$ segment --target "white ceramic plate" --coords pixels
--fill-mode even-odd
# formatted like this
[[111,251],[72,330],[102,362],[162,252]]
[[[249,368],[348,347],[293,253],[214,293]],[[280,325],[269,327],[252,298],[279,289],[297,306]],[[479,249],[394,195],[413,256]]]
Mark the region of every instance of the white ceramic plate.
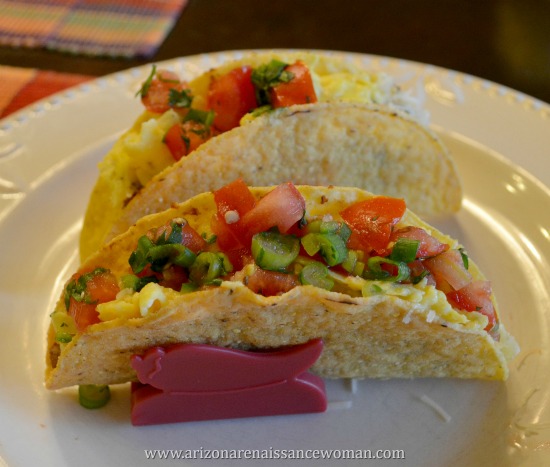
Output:
[[[96,176],[96,164],[118,136],[140,112],[139,100],[132,97],[150,67],[142,67],[99,79],[36,104],[0,122],[0,420],[0,463],[11,466],[116,465],[149,465],[144,449],[196,450],[194,455],[215,457],[248,449],[269,455],[312,455],[314,449],[336,450],[332,457],[346,456],[341,450],[369,450],[375,455],[390,456],[392,450],[404,451],[405,460],[328,460],[300,461],[312,465],[474,465],[541,465],[550,463],[550,361],[549,357],[550,225],[550,166],[550,107],[542,102],[481,79],[422,64],[373,56],[343,54],[349,59],[396,76],[403,85],[424,93],[433,125],[452,149],[464,182],[466,196],[462,212],[435,225],[463,241],[471,255],[491,279],[501,306],[502,320],[517,339],[523,351],[511,366],[511,376],[506,383],[446,380],[361,381],[354,392],[346,381],[329,382],[328,399],[336,404],[324,414],[218,421],[135,428],[129,422],[129,387],[114,387],[111,404],[101,411],[87,411],[76,404],[74,391],[47,392],[43,386],[45,332],[49,313],[65,279],[77,264],[77,240],[86,203]],[[162,64],[189,78],[225,60],[241,56],[241,51],[176,59]],[[242,465],[245,460],[173,460],[179,465]],[[441,406],[449,421],[425,402],[427,398]],[[253,460],[251,465],[275,465],[273,460]]]

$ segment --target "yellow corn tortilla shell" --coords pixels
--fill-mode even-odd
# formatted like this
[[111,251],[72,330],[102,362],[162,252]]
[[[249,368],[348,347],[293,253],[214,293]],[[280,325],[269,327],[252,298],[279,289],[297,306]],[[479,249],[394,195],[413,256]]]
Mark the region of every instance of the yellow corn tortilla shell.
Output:
[[[110,237],[109,233],[128,202],[154,176],[174,163],[169,151],[162,141],[165,133],[173,125],[180,121],[177,113],[171,110],[159,115],[145,111],[130,129],[117,140],[111,150],[99,164],[99,175],[89,200],[80,240],[80,255],[82,260],[98,249]],[[395,85],[392,78],[382,73],[373,73],[356,63],[337,56],[307,52],[292,52],[264,51],[244,55],[242,59],[226,62],[217,68],[201,74],[189,83],[193,96],[193,107],[201,109],[206,107],[206,97],[211,79],[242,65],[258,66],[267,63],[274,58],[290,63],[300,59],[307,64],[311,72],[319,102],[353,102],[380,105],[393,109],[398,109],[419,121],[425,121],[424,112],[417,103]],[[242,147],[244,143],[254,145],[263,143],[243,135],[248,130],[239,130],[234,140],[226,140],[228,144],[238,143],[236,147],[227,146],[219,149],[223,156],[230,154],[228,161],[247,172],[246,166],[250,164],[265,171],[280,158],[282,146],[275,145],[271,149],[266,146],[258,152],[251,148]],[[322,161],[314,170],[327,172],[322,180],[311,179],[306,183],[321,184],[329,183],[356,186],[376,191],[360,179],[351,177],[328,179],[334,167],[323,165],[327,155],[333,151],[342,154],[334,145],[340,141],[333,141],[329,134],[322,137],[323,143],[319,157]],[[271,139],[276,140],[278,136],[291,139],[296,144],[283,157],[290,159],[299,158],[301,150],[314,144],[309,138],[319,136],[310,131],[303,135],[282,131],[279,124]],[[275,177],[267,181],[265,175],[256,178],[255,173],[248,172],[247,181],[254,185],[263,185],[280,182]],[[437,203],[437,209],[432,214],[452,212],[458,209],[459,201]],[[211,183],[201,186],[198,182],[192,187],[190,196],[211,189],[219,172],[213,171]],[[460,197],[454,182],[447,190],[451,195],[433,188],[433,197],[453,198]],[[337,131],[344,132],[348,125],[343,118],[337,124],[344,126]],[[303,174],[312,169],[304,164],[298,171]],[[265,123],[264,132],[276,117],[271,116]],[[248,160],[248,152],[256,153],[256,159]],[[349,133],[359,130],[350,122]],[[222,159],[216,166],[224,165],[224,171],[227,165]],[[329,112],[315,114],[321,119]],[[385,136],[380,129],[379,140],[384,140]],[[125,230],[125,226],[119,226],[117,231]],[[425,204],[427,211],[433,203]],[[201,174],[197,174],[197,181],[201,180]]]
[[[323,377],[384,378],[441,377],[506,379],[508,373],[507,360],[517,354],[517,346],[501,323],[498,343],[484,329],[488,319],[477,312],[466,313],[452,309],[443,294],[423,281],[416,285],[388,284],[381,293],[365,297],[356,294],[328,291],[311,286],[299,286],[280,296],[264,297],[254,293],[234,277],[232,281],[224,281],[221,286],[186,294],[159,287],[165,292],[166,303],[142,316],[130,318],[119,317],[90,326],[62,348],[55,342],[53,328],[49,329],[47,358],[46,387],[53,389],[80,384],[115,384],[133,380],[137,377],[130,365],[130,355],[140,354],[152,346],[180,343],[204,343],[244,349],[271,348],[302,343],[314,338],[322,338],[325,345],[322,355],[312,370]],[[117,276],[130,273],[128,258],[136,246],[138,238],[149,230],[177,217],[183,217],[200,233],[211,234],[210,221],[216,208],[212,193],[204,193],[159,214],[147,216],[89,258],[82,268],[107,267]],[[340,211],[350,204],[374,196],[362,190],[347,188],[298,186],[306,201],[306,217],[332,214],[336,220]],[[459,246],[457,242],[421,221],[416,215],[407,211],[397,227],[412,225],[426,229],[431,235],[455,248]],[[474,262],[470,260],[470,271],[475,279],[484,279]],[[253,188],[252,192],[258,199],[272,188]],[[62,297],[56,309],[65,310]]]

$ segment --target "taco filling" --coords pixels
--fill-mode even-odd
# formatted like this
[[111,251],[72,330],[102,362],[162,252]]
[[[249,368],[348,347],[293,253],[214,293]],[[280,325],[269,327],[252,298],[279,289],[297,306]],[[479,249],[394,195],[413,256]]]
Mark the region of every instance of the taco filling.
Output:
[[[396,85],[392,78],[382,73],[373,73],[344,60],[307,53],[278,54],[265,52],[246,56],[239,60],[228,62],[189,81],[183,80],[173,71],[153,67],[135,96],[142,100],[144,110],[132,127],[119,138],[99,165],[99,175],[89,200],[80,241],[81,259],[85,259],[111,238],[112,228],[119,233],[117,224],[127,208],[147,210],[153,202],[146,196],[136,202],[136,197],[155,180],[165,177],[173,167],[184,164],[184,172],[196,174],[195,183],[185,184],[194,195],[217,188],[238,177],[243,177],[250,185],[263,186],[276,184],[289,179],[278,177],[276,170],[271,180],[265,180],[268,166],[276,165],[279,159],[292,159],[295,151],[313,146],[315,135],[306,129],[294,136],[289,129],[282,136],[283,126],[291,122],[281,112],[295,108],[301,112],[313,110],[317,105],[350,103],[381,107],[390,114],[400,113],[424,129],[425,118],[419,104]],[[352,140],[373,131],[381,140],[388,131],[382,128],[368,129],[377,123],[364,125],[344,115],[340,121],[326,121],[333,129],[324,139],[319,158],[326,154],[339,154],[343,151],[336,133],[345,131],[350,137],[350,143],[358,148],[338,156],[344,162],[360,151],[367,158],[373,150],[365,149]],[[218,157],[229,170],[242,172],[215,186],[215,180],[204,180],[201,161],[186,164],[193,154],[210,164],[205,158],[219,152]],[[460,191],[454,188],[448,190],[452,198],[426,208],[430,213],[453,212],[459,207]],[[363,187],[361,175],[351,182],[336,177],[327,182],[320,177],[336,172],[326,166],[319,176],[311,175],[307,183],[322,185],[330,183]],[[284,139],[297,138],[296,149],[290,153],[276,143]],[[386,148],[372,157],[381,163],[399,150]],[[331,120],[330,112],[338,114],[340,110],[336,108],[316,115],[315,120]],[[269,134],[253,136],[258,131],[275,133],[275,146],[267,147]],[[434,141],[433,146],[439,157],[447,159],[446,150]],[[449,162],[445,159],[441,176],[446,178]],[[209,144],[222,137],[228,137],[217,145]],[[188,199],[189,194],[178,194],[178,200]],[[452,166],[448,179],[457,178]],[[255,139],[254,147],[248,147],[248,138]],[[134,222],[132,213],[126,215],[130,225]],[[162,205],[163,196],[155,196],[154,200]],[[265,120],[263,130],[261,124],[250,127],[259,120]],[[414,150],[412,155],[404,161],[415,161]],[[402,145],[417,146],[408,140]]]
[[[109,364],[124,365],[124,354],[138,353],[151,346],[179,342],[203,342],[242,348],[278,347],[320,337],[326,340],[327,361],[320,360],[319,374],[331,377],[451,376],[502,379],[507,376],[506,359],[514,353],[514,345],[500,322],[490,283],[484,278],[458,243],[429,227],[407,210],[403,199],[371,195],[356,189],[299,187],[287,182],[271,189],[250,190],[240,179],[209,194],[205,194],[163,213],[147,217],[91,258],[69,282],[52,318],[49,359],[48,383],[52,388],[73,384],[106,384],[132,379],[130,368],[111,370]],[[91,347],[97,352],[99,376],[81,368]],[[102,334],[116,336],[117,342],[99,346]],[[383,362],[388,358],[396,361],[394,369]],[[338,356],[341,344],[350,355]],[[76,370],[70,365],[78,365],[79,375],[69,374]]]

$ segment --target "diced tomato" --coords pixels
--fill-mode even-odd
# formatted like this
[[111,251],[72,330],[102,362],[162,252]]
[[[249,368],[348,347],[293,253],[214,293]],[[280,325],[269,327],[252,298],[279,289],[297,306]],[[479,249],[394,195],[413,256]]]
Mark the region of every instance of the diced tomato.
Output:
[[214,198],[217,206],[217,210],[220,215],[223,216],[229,211],[237,211],[241,217],[253,208],[256,201],[245,182],[240,178],[228,184],[214,192]]
[[96,304],[87,304],[87,303],[78,301],[71,297],[70,302],[68,314],[73,317],[78,332],[82,332],[90,325],[95,324],[100,322],[99,315],[96,309]]
[[465,266],[459,250],[448,250],[432,258],[427,259],[423,261],[424,266],[430,270],[436,282],[438,289],[446,293],[454,290],[458,290],[464,287],[472,281],[472,276]]
[[227,256],[235,271],[239,271],[243,269],[246,265],[254,263],[254,260],[252,256],[249,248],[237,248],[224,252]]
[[251,80],[252,68],[248,66],[243,67],[232,70],[228,73],[212,80],[209,89],[207,99],[207,108],[215,111],[214,126],[221,131],[227,131],[238,126],[242,117],[251,110],[257,107],[255,88]]
[[426,258],[435,256],[449,249],[449,245],[442,243],[434,237],[429,234],[422,228],[411,226],[409,226],[404,228],[396,230],[390,235],[390,241],[394,242],[401,238],[416,240],[420,242],[416,257],[419,258]]
[[285,71],[292,73],[294,77],[288,82],[280,83],[270,89],[270,100],[273,108],[286,107],[300,104],[313,103],[317,102],[317,98],[313,84],[312,78],[308,68],[303,62],[299,61],[285,67]]
[[[83,332],[88,326],[100,322],[99,317],[96,307],[99,303],[104,303],[114,300],[120,290],[115,276],[111,273],[107,271],[102,273],[91,276],[86,285],[86,292],[90,303],[79,301],[72,297],[70,298],[69,305],[68,314],[73,317],[78,331]],[[72,279],[76,280],[85,272],[81,272],[74,275]]]
[[227,224],[223,217],[218,213],[212,216],[211,225],[212,232],[217,238],[217,243],[221,250],[225,252],[240,249],[245,247],[244,242],[238,234],[236,229]]
[[491,298],[492,292],[491,282],[487,281],[479,281],[473,281],[456,291],[452,291],[446,294],[449,301],[455,308],[468,311],[476,311],[486,316],[489,321],[485,330],[489,331],[494,327],[497,322],[496,312]]
[[341,217],[352,230],[352,235],[348,244],[351,248],[357,249],[383,251],[388,245],[393,227],[404,215],[406,208],[405,202],[401,199],[382,196],[378,196],[362,201],[357,202],[345,209],[340,213]]
[[301,220],[304,214],[306,205],[303,197],[296,187],[292,183],[288,182],[278,186],[271,191],[257,202],[255,206],[242,217],[242,225],[247,237],[247,242],[255,233],[264,232],[276,226],[281,233],[286,233],[295,223]]
[[428,269],[424,265],[424,261],[416,260],[408,264],[410,270],[411,280],[414,280],[415,278],[426,277],[427,285],[437,286],[435,280]]
[[253,292],[267,296],[272,296],[284,293],[301,284],[295,275],[263,270],[264,269],[257,268],[252,275],[247,278],[246,284]]
[[[195,253],[197,253],[205,249],[207,242],[194,228],[190,226],[188,222],[177,223],[182,226],[182,240],[181,244],[185,246]],[[171,223],[177,220],[173,220],[156,229],[153,229],[153,232],[149,232],[148,236],[155,242],[164,232],[167,239],[171,233]]]
[[161,272],[157,272],[152,270],[150,264],[147,264],[140,273],[137,274],[138,277],[141,278],[152,276],[155,276],[158,281],[161,281],[163,277]]
[[182,284],[188,281],[188,277],[185,271],[182,267],[176,265],[172,265],[172,266],[162,271],[162,279],[158,281],[160,285],[164,287],[171,288],[177,291],[181,289]]
[[188,84],[180,81],[178,76],[174,73],[165,70],[161,70],[156,72],[149,85],[141,97],[142,102],[146,109],[155,113],[163,113],[171,108],[170,103],[170,90],[173,89],[179,92],[189,89]]
[[175,124],[167,131],[163,139],[163,141],[169,149],[174,160],[178,161],[183,157],[187,155],[209,139],[210,139],[211,135],[210,131],[202,123],[191,121],[187,121],[181,124]]
[[256,200],[245,183],[242,179],[238,179],[213,192],[217,208],[217,214],[212,218],[211,227],[213,232],[217,237],[219,246],[224,251],[243,248],[246,244],[243,240],[244,236],[242,221],[243,216],[254,207]]

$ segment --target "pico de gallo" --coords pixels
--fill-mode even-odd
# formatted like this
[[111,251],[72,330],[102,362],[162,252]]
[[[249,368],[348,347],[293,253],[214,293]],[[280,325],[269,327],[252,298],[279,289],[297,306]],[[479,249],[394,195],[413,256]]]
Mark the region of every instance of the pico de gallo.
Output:
[[241,119],[250,112],[259,114],[274,108],[287,107],[293,105],[317,102],[312,76],[306,64],[299,60],[291,65],[275,59],[256,68],[242,66],[234,69],[211,80],[206,98],[206,109],[193,108],[193,96],[187,82],[181,81],[175,73],[165,70],[159,70],[153,65],[151,72],[136,95],[140,97],[145,108],[152,113],[161,114],[171,109],[180,115],[181,121],[170,128],[166,133],[163,140],[176,162],[213,136],[239,126]]
[[[216,209],[211,221],[211,232],[198,232],[183,218],[176,218],[140,237],[128,260],[132,273],[117,279],[108,270],[101,268],[76,274],[65,288],[66,314],[74,320],[76,331],[81,332],[89,325],[101,321],[95,308],[100,304],[114,299],[121,290],[139,292],[152,282],[182,293],[218,286],[225,280],[240,281],[255,293],[267,296],[279,295],[299,286],[308,285],[353,295],[357,292],[348,287],[349,278],[363,284],[357,295],[368,296],[384,292],[382,284],[417,284],[423,281],[444,293],[453,308],[467,312],[474,311],[487,316],[486,330],[498,340],[498,321],[491,297],[491,283],[484,280],[474,280],[470,272],[467,254],[461,249],[453,249],[420,227],[399,225],[407,207],[402,199],[379,196],[356,202],[331,216],[311,217],[306,212],[306,202],[299,190],[291,183],[280,184],[258,201],[243,180],[239,179],[213,192]],[[56,328],[62,343],[70,339],[70,330],[58,323]]]

